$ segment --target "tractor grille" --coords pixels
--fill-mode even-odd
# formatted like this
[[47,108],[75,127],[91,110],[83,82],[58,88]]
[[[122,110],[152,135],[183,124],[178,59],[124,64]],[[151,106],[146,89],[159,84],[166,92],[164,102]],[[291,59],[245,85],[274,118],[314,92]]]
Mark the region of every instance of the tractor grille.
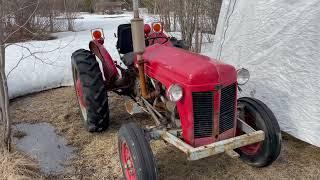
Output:
[[220,110],[219,127],[219,132],[220,134],[232,128],[233,128],[234,124],[235,112],[236,90],[236,84],[233,84],[226,87],[221,90]]
[[212,136],[213,124],[213,92],[193,92],[192,94],[193,102],[194,122],[194,138],[199,138],[208,137]]

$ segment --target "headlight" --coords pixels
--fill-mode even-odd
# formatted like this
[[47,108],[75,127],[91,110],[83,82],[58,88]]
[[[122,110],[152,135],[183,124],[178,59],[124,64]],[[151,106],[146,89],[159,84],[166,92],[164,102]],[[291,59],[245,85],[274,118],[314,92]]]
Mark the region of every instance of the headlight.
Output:
[[247,83],[248,82],[250,78],[250,74],[248,70],[243,68],[238,70],[237,71],[237,80],[239,85],[243,85]]
[[183,96],[183,92],[182,87],[178,86],[180,85],[174,84],[170,86],[167,91],[167,97],[168,97],[170,101],[176,102],[180,100]]

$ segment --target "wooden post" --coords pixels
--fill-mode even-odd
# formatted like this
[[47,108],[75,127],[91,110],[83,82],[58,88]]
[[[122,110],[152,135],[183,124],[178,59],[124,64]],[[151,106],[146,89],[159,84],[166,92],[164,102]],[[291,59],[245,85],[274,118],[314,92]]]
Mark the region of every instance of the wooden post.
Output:
[[5,25],[2,18],[1,17],[4,17],[5,13],[4,12],[4,0],[0,0],[0,18],[1,18],[0,23],[0,115],[1,113],[0,118],[1,124],[4,128],[3,130],[3,134],[4,142],[8,150],[10,151],[11,147],[11,125],[9,117],[9,100],[7,82],[5,71],[5,46],[4,37]]

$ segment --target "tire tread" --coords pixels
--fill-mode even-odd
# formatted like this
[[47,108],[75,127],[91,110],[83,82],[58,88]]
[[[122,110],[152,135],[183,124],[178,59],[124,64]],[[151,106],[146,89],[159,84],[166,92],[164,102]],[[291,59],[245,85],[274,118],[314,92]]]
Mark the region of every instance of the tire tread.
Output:
[[[127,143],[134,159],[134,164],[135,168],[140,170],[138,174],[137,172],[138,177],[137,179],[141,180],[158,179],[157,176],[157,169],[155,163],[154,157],[151,149],[149,143],[144,135],[143,131],[134,123],[129,123],[121,126],[118,137],[119,141],[118,146],[119,144],[119,151],[120,161],[121,159],[121,144],[123,140],[124,139]],[[129,143],[131,142],[132,144]]]
[[270,109],[261,101],[255,98],[243,97],[238,100],[238,102],[243,102],[248,104],[259,113],[265,124],[268,132],[266,132],[267,135],[270,142],[265,148],[268,148],[266,152],[268,153],[263,155],[266,157],[257,157],[251,156],[251,157],[242,153],[238,150],[236,150],[240,153],[240,157],[249,164],[256,167],[264,167],[269,165],[276,160],[279,155],[281,151],[281,132],[276,118]]
[[107,129],[109,125],[109,113],[108,100],[107,89],[104,83],[101,71],[98,63],[93,53],[90,51],[83,49],[79,49],[72,54],[72,65],[74,70],[75,68],[78,73],[79,71],[79,77],[82,84],[83,93],[85,102],[87,107],[87,117],[88,121],[86,123],[86,127],[88,131],[93,132],[99,132],[103,131]]

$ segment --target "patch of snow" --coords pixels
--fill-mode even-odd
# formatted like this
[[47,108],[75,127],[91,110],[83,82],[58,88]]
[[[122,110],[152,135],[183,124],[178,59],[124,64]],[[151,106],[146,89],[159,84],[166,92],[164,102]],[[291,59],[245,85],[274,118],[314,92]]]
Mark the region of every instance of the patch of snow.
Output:
[[[53,34],[58,39],[46,41],[33,41],[18,43],[15,45],[11,45],[6,48],[6,72],[8,75],[8,85],[10,98],[12,98],[30,93],[62,86],[72,85],[71,60],[71,54],[79,48],[88,49],[88,44],[91,39],[91,29],[99,28],[103,28],[106,37],[105,46],[114,60],[118,60],[119,56],[115,46],[117,40],[114,36],[118,25],[124,23],[129,23],[132,17],[131,13],[127,13],[119,15],[94,15],[81,13],[78,19],[75,20],[75,26],[76,32],[62,32]],[[36,52],[35,57],[29,54],[28,49],[32,52]],[[20,46],[22,46],[29,48],[27,49]]]
[[[117,40],[114,36],[117,30],[118,25],[125,23],[130,23],[132,16],[132,12],[125,12],[124,14],[114,15],[102,15],[83,13],[79,13],[75,22],[75,32],[61,32],[52,34],[58,39],[43,41],[33,41],[18,43],[11,45],[6,48],[6,73],[8,76],[8,85],[10,98],[16,97],[31,93],[58,87],[63,86],[68,86],[73,85],[71,67],[71,54],[79,48],[88,49],[88,44],[91,39],[91,30],[97,28],[103,28],[106,39],[104,45],[114,60],[119,60],[119,56],[115,46]],[[143,13],[145,23],[151,24],[153,22],[159,21],[159,16]],[[205,43],[202,50],[204,54],[211,51],[211,43]],[[171,35],[175,36],[179,39],[181,34],[173,31]],[[30,56],[29,50],[34,53],[34,56]]]

